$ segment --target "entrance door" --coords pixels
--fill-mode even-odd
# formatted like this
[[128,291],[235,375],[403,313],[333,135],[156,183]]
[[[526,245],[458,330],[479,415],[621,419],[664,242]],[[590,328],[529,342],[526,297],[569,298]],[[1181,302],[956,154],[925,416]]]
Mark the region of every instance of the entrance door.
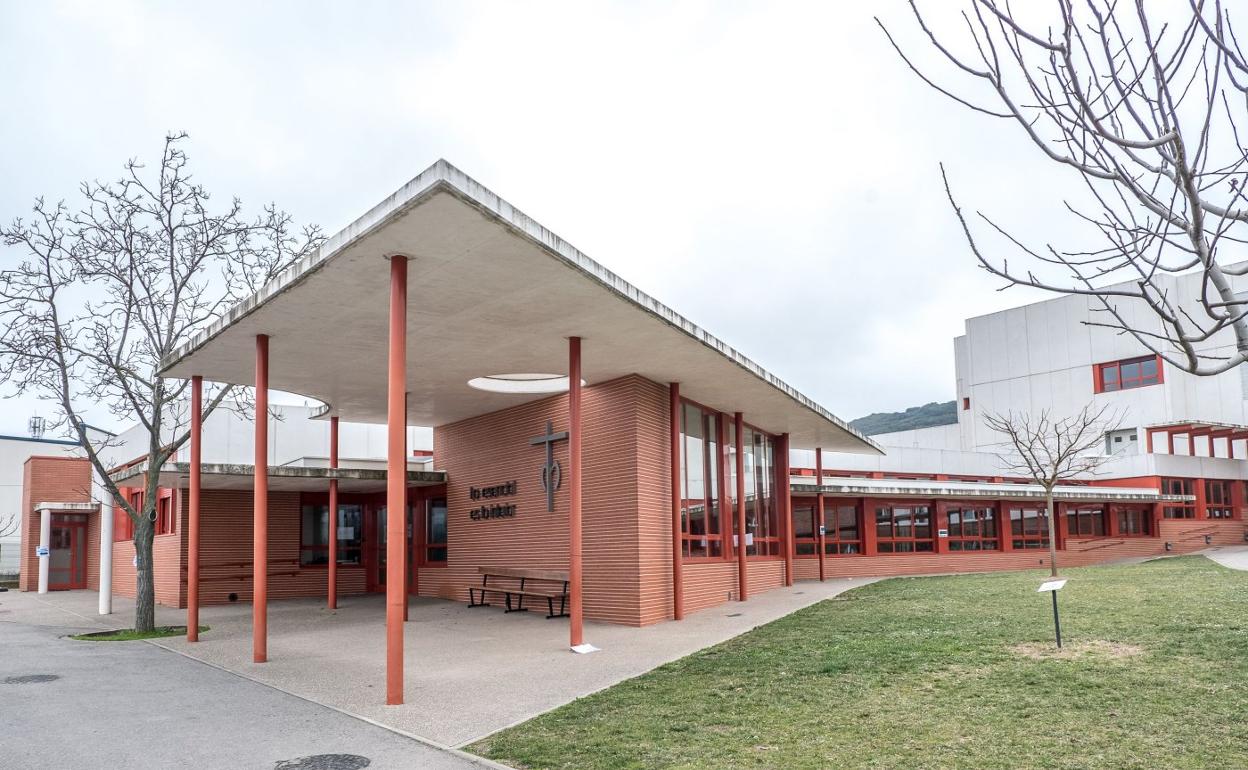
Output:
[[79,514],[54,514],[52,520],[49,559],[49,590],[86,589],[86,562],[87,516]]
[[[366,590],[375,593],[385,592],[387,581],[387,545],[388,541],[387,524],[388,515],[386,505],[382,502],[368,507],[366,514],[365,539],[364,548],[365,552]],[[411,562],[410,558],[412,529],[410,518],[405,522],[406,544],[404,551],[409,557],[408,564],[409,578],[411,573]]]

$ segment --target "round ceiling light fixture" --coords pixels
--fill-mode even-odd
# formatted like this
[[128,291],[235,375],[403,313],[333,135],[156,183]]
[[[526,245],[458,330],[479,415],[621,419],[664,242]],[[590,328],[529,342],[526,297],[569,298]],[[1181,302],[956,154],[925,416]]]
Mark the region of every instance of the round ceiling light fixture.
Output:
[[[474,378],[466,383],[471,387],[483,391],[510,394],[545,394],[567,392],[569,385],[569,378],[565,375],[545,373],[512,373],[510,374],[497,374]],[[582,385],[586,384],[582,378]]]

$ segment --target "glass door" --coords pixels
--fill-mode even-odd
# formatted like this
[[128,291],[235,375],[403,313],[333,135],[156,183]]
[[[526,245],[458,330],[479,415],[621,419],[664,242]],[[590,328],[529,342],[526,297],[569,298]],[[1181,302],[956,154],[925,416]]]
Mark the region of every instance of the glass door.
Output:
[[48,586],[50,590],[61,590],[86,588],[86,532],[87,524],[85,516],[70,514],[54,514],[51,529],[49,561],[49,577]]

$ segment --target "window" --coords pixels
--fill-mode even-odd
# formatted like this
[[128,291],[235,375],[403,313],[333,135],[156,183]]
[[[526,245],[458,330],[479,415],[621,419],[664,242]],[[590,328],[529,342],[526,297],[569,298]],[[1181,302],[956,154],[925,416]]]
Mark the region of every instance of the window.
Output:
[[175,517],[172,490],[164,490],[158,495],[156,514],[156,523],[155,535],[173,534],[175,530]]
[[1212,519],[1229,519],[1234,517],[1234,509],[1231,496],[1231,482],[1224,480],[1205,480],[1206,517]]
[[1106,535],[1104,508],[1097,506],[1086,506],[1077,508],[1068,509],[1066,514],[1068,534],[1073,537],[1100,537]]
[[687,559],[723,556],[723,541],[719,500],[719,467],[718,416],[686,401],[681,407],[680,465],[682,538],[683,556]]
[[934,545],[930,507],[926,505],[907,505],[893,506],[877,506],[875,514],[878,553],[901,553],[934,552]]
[[[1161,491],[1162,495],[1190,496],[1194,495],[1194,481],[1190,479],[1170,478],[1162,478],[1161,483]],[[1195,503],[1191,501],[1186,502],[1168,503],[1163,507],[1163,517],[1169,519],[1191,519],[1196,517]]]
[[1094,367],[1095,392],[1110,392],[1131,389],[1163,383],[1161,360],[1159,356],[1142,357],[1098,364]]
[[1118,535],[1123,536],[1145,536],[1149,534],[1149,528],[1150,516],[1147,508],[1117,506],[1112,509],[1117,519]]
[[948,509],[948,544],[950,552],[965,551],[999,550],[1000,544],[996,518],[996,511],[990,507],[959,506]]
[[[327,504],[309,504],[305,502],[301,507],[300,566],[327,566],[329,559],[329,520]],[[362,560],[363,532],[363,505],[339,503],[336,533],[338,541],[337,564],[360,564]]]
[[443,498],[429,499],[426,504],[422,565],[445,565],[447,561],[447,501]]
[[[129,541],[134,539],[134,522],[122,505],[116,505],[114,509],[114,532],[113,537],[115,542]],[[140,513],[142,509],[143,492],[139,490],[123,490],[122,493],[133,510]]]
[[817,502],[813,500],[804,500],[792,499],[795,552],[797,556],[812,556],[818,554],[818,531],[816,523],[817,515]]
[[853,503],[838,503],[829,505],[825,500],[825,554],[834,556],[858,554],[863,551],[858,519],[858,506]]
[[1011,544],[1014,549],[1047,549],[1049,545],[1047,513],[1044,508],[1024,507],[1010,509],[1011,533]]
[[[746,531],[746,553],[750,556],[780,556],[782,552],[779,523],[774,438],[746,425],[743,436]],[[729,492],[733,508],[736,504],[735,455],[729,457]],[[735,424],[727,423],[729,452],[735,452]],[[736,517],[733,515],[734,547],[736,543]]]
[[970,404],[971,402],[970,397],[963,397],[962,402],[962,409],[965,411],[970,409]]

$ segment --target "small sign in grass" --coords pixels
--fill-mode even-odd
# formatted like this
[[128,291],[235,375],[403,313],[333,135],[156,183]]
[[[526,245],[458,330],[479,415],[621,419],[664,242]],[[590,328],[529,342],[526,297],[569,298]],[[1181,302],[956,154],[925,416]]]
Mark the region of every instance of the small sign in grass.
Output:
[[[86,641],[128,641],[179,636],[187,634],[187,626],[161,626],[148,631],[139,632],[133,629],[125,629],[95,632],[71,635],[71,639]],[[200,633],[208,631],[209,627],[202,624],[199,628]]]

